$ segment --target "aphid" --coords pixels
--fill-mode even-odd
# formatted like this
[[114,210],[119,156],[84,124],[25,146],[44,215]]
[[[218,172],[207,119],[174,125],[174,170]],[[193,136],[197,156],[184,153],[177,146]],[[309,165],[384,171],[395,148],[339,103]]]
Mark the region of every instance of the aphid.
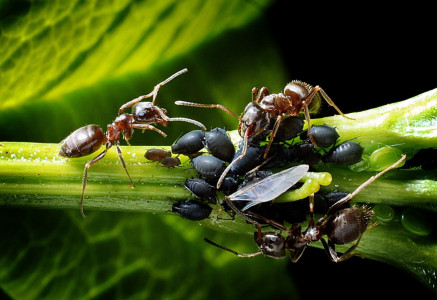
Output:
[[199,173],[203,176],[208,179],[218,179],[223,172],[225,168],[224,162],[221,160],[213,156],[209,155],[201,155],[196,157],[191,160],[191,163],[193,166],[197,171]]
[[145,155],[144,155],[146,159],[158,162],[167,157],[170,157],[172,152],[163,150],[164,149],[151,148],[146,151]]
[[304,163],[309,165],[313,165],[318,163],[322,160],[322,155],[318,152],[315,149],[313,144],[309,143],[306,143],[302,144],[297,144],[289,148],[289,161],[292,162]]
[[[235,154],[232,163],[230,164],[231,168],[229,170],[229,174],[236,175],[245,175],[249,171],[256,167],[263,162],[262,155],[262,149],[257,146],[253,146],[249,145],[244,156],[241,156],[242,151],[244,146],[240,146],[240,147]],[[240,157],[242,158],[234,163],[234,160]]]
[[215,186],[211,185],[203,179],[199,178],[189,179],[191,178],[187,179],[186,180],[184,185],[186,189],[187,189],[195,196],[203,199],[207,199],[215,202],[216,200],[216,190]]
[[235,151],[234,145],[225,130],[221,128],[215,128],[205,133],[205,139],[204,143],[210,154],[222,160],[227,162],[231,162],[234,157]]
[[[328,125],[321,125],[319,126],[311,126],[311,135],[314,140],[318,146],[323,148],[327,148],[335,144],[339,138],[340,137],[336,129],[335,128]],[[310,141],[308,130],[304,130],[300,135],[301,140],[306,141]]]
[[330,151],[323,156],[323,162],[328,163],[333,163],[338,164],[349,165],[354,164],[360,161],[363,153],[364,148],[356,142],[348,141],[335,147]]
[[278,141],[281,141],[290,140],[298,136],[302,131],[304,126],[304,122],[300,117],[296,116],[290,116],[286,118],[281,122],[277,131],[275,139]]
[[[97,151],[105,143],[105,150],[86,164],[84,170],[82,192],[80,204],[80,210],[83,217],[85,217],[83,210],[83,203],[84,193],[86,186],[88,169],[95,163],[103,158],[106,154],[109,148],[115,145],[120,159],[133,188],[136,186],[128,173],[119,144],[120,137],[122,134],[127,143],[132,136],[134,128],[153,130],[166,137],[165,133],[150,124],[157,123],[166,126],[168,121],[182,121],[191,123],[205,129],[204,125],[194,120],[183,118],[170,118],[166,115],[166,111],[154,105],[159,88],[181,74],[187,72],[186,68],[169,77],[164,81],[155,86],[153,91],[147,95],[139,97],[122,105],[119,111],[119,115],[112,124],[107,125],[106,133],[97,125],[89,125],[79,128],[62,141],[59,155],[66,157],[79,157],[86,156]],[[153,102],[142,102],[148,103],[147,107],[138,108],[138,105],[132,114],[123,113],[124,108],[130,107],[136,104],[141,100],[153,96]]]
[[180,159],[178,157],[174,157],[170,156],[169,157],[165,157],[159,162],[163,165],[170,169],[180,165],[181,163]]
[[185,134],[176,141],[171,147],[172,153],[177,154],[187,155],[188,156],[196,153],[205,147],[204,146],[205,132],[201,130],[194,130]]
[[[183,101],[176,101],[175,104],[180,105],[210,108],[218,108],[239,119],[239,125],[238,130],[240,135],[244,140],[244,147],[239,157],[235,159],[228,166],[218,181],[217,188],[219,188],[223,179],[232,167],[232,165],[236,163],[246,155],[248,144],[248,139],[265,132],[268,125],[273,121],[275,122],[271,134],[269,141],[264,153],[264,159],[267,158],[270,147],[277,133],[280,124],[283,119],[288,116],[297,116],[303,111],[309,128],[311,127],[310,122],[310,113],[314,113],[318,111],[320,107],[322,97],[344,117],[346,117],[326,94],[323,89],[318,86],[313,87],[306,83],[294,80],[287,84],[284,89],[284,93],[274,94],[270,94],[269,90],[265,87],[252,89],[252,101],[246,107],[241,116],[238,116],[225,107],[219,104],[201,104]],[[309,137],[313,145],[317,145],[311,135],[311,131],[309,131]]]
[[238,182],[238,176],[229,175],[225,177],[219,190],[225,194],[225,195],[229,195],[235,192],[238,188],[239,183]]
[[191,220],[196,221],[202,220],[208,218],[212,211],[212,209],[209,205],[202,203],[189,200],[187,201],[174,203],[172,206],[172,211],[179,214],[183,218]]
[[[241,257],[251,257],[263,254],[269,257],[278,259],[286,257],[286,248],[289,252],[293,262],[298,261],[308,244],[317,241],[321,241],[328,256],[333,262],[339,262],[347,259],[354,255],[352,252],[358,245],[365,231],[370,228],[376,225],[376,223],[370,225],[370,221],[374,212],[369,208],[365,206],[354,206],[350,208],[341,208],[347,203],[357,194],[362,191],[365,187],[387,172],[401,164],[407,155],[402,155],[401,159],[391,166],[367,180],[354,191],[341,199],[331,206],[323,217],[316,222],[314,219],[314,197],[310,197],[310,217],[309,224],[306,230],[302,231],[301,224],[295,223],[289,229],[277,222],[257,216],[275,228],[288,233],[288,235],[285,239],[280,233],[274,232],[262,232],[260,223],[249,217],[233,205],[232,200],[228,197],[224,199],[234,211],[247,221],[256,226],[257,230],[254,234],[254,239],[260,251],[249,254],[242,254],[217,244],[205,238],[208,243]],[[352,242],[356,242],[343,254],[339,256],[335,250],[335,245],[347,244]],[[242,196],[253,199],[252,192],[248,189]],[[326,234],[328,241],[323,238]]]

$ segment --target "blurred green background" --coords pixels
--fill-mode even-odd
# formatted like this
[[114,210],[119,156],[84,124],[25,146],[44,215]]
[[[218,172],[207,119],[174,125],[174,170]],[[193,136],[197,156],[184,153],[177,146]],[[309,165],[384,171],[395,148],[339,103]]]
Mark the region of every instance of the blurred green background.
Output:
[[[0,141],[59,142],[76,128],[93,123],[105,128],[115,117],[120,106],[131,99],[151,91],[153,86],[185,66],[190,71],[161,88],[156,104],[167,109],[171,117],[181,116],[199,120],[209,128],[218,126],[235,130],[239,122],[221,111],[174,106],[175,100],[222,104],[239,114],[251,98],[251,87],[267,86],[273,92],[280,92],[289,80],[298,79],[321,86],[345,113],[352,112],[406,99],[437,87],[432,73],[436,64],[432,41],[431,9],[409,7],[397,13],[363,4],[350,7],[273,0],[227,1],[0,1]],[[403,286],[425,297],[431,297],[429,292],[414,279],[401,271],[377,262],[355,258],[340,264],[332,264],[322,250],[309,249],[297,264],[265,258],[241,259],[203,243],[203,235],[241,252],[253,252],[256,248],[251,237],[214,232],[178,217],[91,211],[86,221],[75,211],[4,210],[0,211],[0,285],[5,299],[85,299],[89,298],[120,299],[168,298],[173,299],[219,299],[260,298],[312,299],[333,293],[338,298],[346,298],[360,284],[364,285],[360,295],[398,296],[404,294]],[[169,137],[164,138],[153,132],[136,132],[130,142],[134,145],[170,145],[182,133],[196,128],[189,124],[171,123],[165,130]],[[324,105],[321,116],[334,114],[334,110]]]

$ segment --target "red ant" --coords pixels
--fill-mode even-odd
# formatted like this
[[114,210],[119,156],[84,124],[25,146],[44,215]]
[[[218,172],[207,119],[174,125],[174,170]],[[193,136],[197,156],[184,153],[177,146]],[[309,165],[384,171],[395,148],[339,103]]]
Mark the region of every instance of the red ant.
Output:
[[[205,241],[217,247],[232,253],[240,257],[253,257],[262,254],[269,257],[280,259],[286,257],[286,248],[290,253],[293,262],[297,262],[310,242],[321,241],[326,252],[332,261],[337,262],[343,261],[354,255],[360,255],[352,253],[357,247],[365,231],[377,225],[377,223],[369,224],[374,212],[366,206],[353,206],[349,208],[340,208],[347,203],[357,194],[376,179],[399,165],[407,156],[402,154],[402,158],[392,165],[369,179],[357,188],[355,191],[341,199],[330,207],[327,212],[322,218],[315,222],[314,217],[314,193],[310,197],[310,217],[309,224],[306,230],[302,232],[301,224],[297,223],[288,228],[272,220],[267,219],[250,211],[252,216],[262,220],[275,228],[288,233],[288,235],[285,239],[280,233],[274,232],[261,232],[261,226],[258,222],[246,215],[232,204],[233,196],[226,197],[225,200],[230,207],[239,215],[247,221],[256,226],[257,230],[254,234],[254,239],[260,251],[249,254],[243,254],[217,244],[205,238]],[[341,245],[350,243],[356,241],[345,253],[339,256],[335,250],[335,245]],[[244,195],[238,195],[242,198],[248,198],[243,196],[251,195],[255,193],[248,188]],[[255,188],[261,190],[260,186],[264,184],[260,181]],[[266,185],[271,186],[267,176],[266,181]],[[328,242],[322,237],[327,234]]]
[[219,104],[201,104],[183,101],[176,101],[175,104],[179,105],[212,108],[218,108],[239,119],[239,125],[238,129],[240,136],[244,138],[244,146],[240,156],[233,160],[224,171],[217,184],[217,188],[219,188],[224,178],[234,164],[246,155],[248,144],[248,139],[261,133],[265,132],[267,126],[274,120],[275,121],[267,147],[264,154],[264,159],[266,159],[270,148],[282,120],[288,116],[297,116],[303,110],[308,126],[308,135],[313,145],[317,146],[311,134],[310,113],[315,113],[319,110],[321,102],[320,94],[329,104],[335,108],[338,113],[344,117],[352,119],[344,115],[320,86],[313,87],[306,83],[295,80],[287,84],[284,89],[284,93],[274,94],[270,94],[269,90],[265,87],[252,89],[252,100],[245,108],[241,116],[235,114],[225,107]]
[[[166,127],[169,121],[182,121],[191,123],[200,127],[204,130],[206,130],[205,126],[197,121],[185,118],[168,118],[166,110],[154,105],[159,88],[178,76],[187,72],[187,69],[183,69],[155,86],[152,92],[134,99],[124,104],[120,107],[118,116],[112,123],[107,125],[106,133],[97,125],[89,125],[79,128],[62,141],[61,147],[59,155],[66,157],[79,157],[86,156],[96,151],[105,143],[105,150],[93,159],[86,163],[84,170],[83,184],[80,205],[80,211],[83,217],[85,217],[83,206],[84,193],[86,186],[88,169],[95,163],[103,158],[106,154],[109,148],[115,145],[120,159],[133,188],[135,188],[135,185],[127,170],[119,143],[121,133],[128,144],[134,129],[152,130],[166,137],[166,134],[150,124],[158,123]],[[123,113],[124,109],[135,105],[132,114]],[[140,102],[141,100],[153,97],[153,102]]]

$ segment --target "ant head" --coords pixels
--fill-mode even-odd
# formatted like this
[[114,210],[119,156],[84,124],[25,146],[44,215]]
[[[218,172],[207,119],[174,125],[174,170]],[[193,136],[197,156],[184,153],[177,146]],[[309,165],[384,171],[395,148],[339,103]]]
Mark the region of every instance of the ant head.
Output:
[[258,232],[255,232],[254,237],[255,241],[262,252],[266,256],[278,259],[282,259],[286,256],[285,249],[285,240],[283,236],[277,233],[271,232],[261,233],[261,236],[259,236]]
[[240,135],[243,136],[247,129],[250,128],[249,133],[249,138],[264,131],[267,126],[270,122],[269,114],[255,103],[251,101],[246,107],[241,118],[239,128]]
[[149,123],[158,122],[162,120],[162,115],[167,115],[167,111],[165,109],[157,107],[151,102],[140,102],[134,106],[133,111],[133,116],[136,122],[143,123]]

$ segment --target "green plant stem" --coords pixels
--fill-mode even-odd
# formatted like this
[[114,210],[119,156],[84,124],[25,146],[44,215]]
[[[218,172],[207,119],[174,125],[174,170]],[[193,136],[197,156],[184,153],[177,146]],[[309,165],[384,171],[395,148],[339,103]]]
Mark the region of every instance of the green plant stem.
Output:
[[[377,168],[399,158],[399,153],[406,153],[410,159],[418,150],[437,146],[437,89],[405,101],[350,115],[357,120],[350,120],[337,116],[313,120],[313,124],[328,124],[337,128],[342,140],[354,139],[364,147],[363,163],[353,166],[343,166],[327,164],[319,164],[315,166],[316,171],[331,173],[333,182],[322,189],[352,191],[374,174]],[[428,227],[433,233],[426,235],[414,233],[405,226],[402,220],[405,209],[409,207],[418,208],[435,218],[437,207],[437,176],[435,171],[425,171],[420,168],[393,170],[370,185],[353,199],[354,203],[385,204],[394,208],[394,217],[388,222],[382,222],[364,234],[357,251],[367,257],[395,265],[411,272],[435,291],[436,287],[437,253],[436,227],[434,221]],[[84,166],[93,156],[71,159],[58,156],[59,144],[1,142],[0,147],[0,208],[65,208],[78,209],[81,192]],[[105,158],[91,167],[88,176],[88,185],[85,192],[85,212],[92,209],[162,213],[170,213],[173,202],[190,198],[190,193],[182,187],[185,179],[194,176],[195,172],[182,156],[182,165],[170,170],[163,166],[148,162],[143,156],[148,147],[124,147],[122,149],[127,168],[136,185],[135,190],[131,186],[115,150],[111,149]],[[232,220],[220,205],[215,205],[211,217],[201,222],[210,227],[221,230],[252,234],[254,229],[239,218]],[[385,147],[390,155],[376,156],[375,152]],[[346,250],[350,245],[338,247],[339,252]],[[317,247],[322,247],[320,243],[313,243]]]

